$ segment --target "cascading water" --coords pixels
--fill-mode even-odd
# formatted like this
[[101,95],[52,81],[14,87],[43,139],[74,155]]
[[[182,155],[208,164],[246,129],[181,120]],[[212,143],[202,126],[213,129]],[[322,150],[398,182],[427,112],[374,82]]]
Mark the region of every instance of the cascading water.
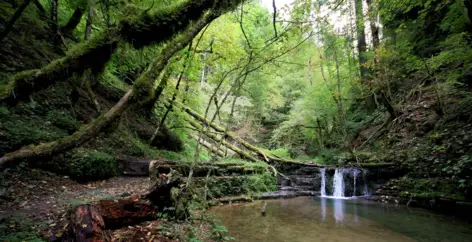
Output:
[[358,173],[359,175],[359,171],[358,169],[354,169],[353,172],[353,196],[356,196],[356,190],[357,184],[356,184]]
[[[369,192],[366,177],[366,170],[361,170],[357,168],[336,168],[333,179],[333,186],[334,190],[332,196],[334,198],[345,198],[345,184],[344,175],[347,174],[352,175],[353,179],[353,192],[352,197],[356,197],[357,189],[357,179],[362,171],[362,176],[364,185],[363,192],[362,190],[363,195],[369,195]],[[331,197],[326,195],[326,168],[320,168],[321,183],[320,192],[321,197]]]
[[344,173],[344,169],[342,168],[337,168],[339,169],[335,169],[335,172],[333,180],[333,184],[334,190],[333,197],[337,197],[340,198],[344,197],[345,186],[344,185],[344,176],[343,178]]
[[369,196],[369,194],[370,196],[368,187],[367,183],[366,172],[364,169],[363,174],[363,178],[364,184],[363,193],[365,196]]
[[321,179],[321,183],[320,194],[322,197],[326,196],[326,177],[325,172],[326,174],[326,168],[322,168],[320,169]]

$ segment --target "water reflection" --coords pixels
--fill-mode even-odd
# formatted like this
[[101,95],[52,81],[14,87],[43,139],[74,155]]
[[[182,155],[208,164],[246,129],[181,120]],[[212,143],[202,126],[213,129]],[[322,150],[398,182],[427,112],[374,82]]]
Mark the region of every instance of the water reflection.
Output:
[[357,225],[359,224],[359,221],[357,213],[357,206],[354,206],[354,224]]
[[336,223],[343,223],[344,217],[344,200],[340,199],[331,199],[331,200],[334,204],[334,218],[336,221]]
[[260,215],[265,202],[259,201],[246,204],[234,204],[230,206],[214,207],[210,212],[216,215],[238,241],[384,241],[472,241],[472,226],[452,219],[423,210],[407,208],[403,206],[374,203],[361,200],[344,200],[324,198],[314,198],[302,197],[293,199],[267,201],[266,216]]
[[321,211],[322,221],[325,222],[326,218],[326,198],[321,198]]

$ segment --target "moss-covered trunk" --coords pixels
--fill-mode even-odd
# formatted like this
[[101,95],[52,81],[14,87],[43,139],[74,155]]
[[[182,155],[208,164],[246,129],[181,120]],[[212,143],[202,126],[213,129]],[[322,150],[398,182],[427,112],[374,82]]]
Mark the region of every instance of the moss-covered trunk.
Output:
[[81,145],[87,141],[95,137],[107,126],[124,112],[129,106],[134,105],[139,108],[149,103],[155,96],[155,92],[153,86],[155,81],[173,55],[188,44],[199,32],[203,27],[216,18],[216,14],[207,14],[201,19],[184,34],[172,40],[159,54],[155,61],[135,82],[132,89],[125,94],[118,103],[114,106],[106,113],[94,120],[89,124],[73,134],[55,141],[38,145],[25,147],[17,151],[7,154],[0,159],[0,169],[4,169],[9,163],[13,163],[28,159],[54,155],[71,149]]

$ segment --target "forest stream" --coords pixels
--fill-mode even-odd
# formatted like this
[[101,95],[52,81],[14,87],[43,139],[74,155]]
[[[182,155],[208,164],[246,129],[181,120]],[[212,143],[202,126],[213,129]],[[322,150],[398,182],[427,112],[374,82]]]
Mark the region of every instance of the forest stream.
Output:
[[306,241],[472,241],[472,0],[107,0],[0,0],[0,241],[107,242],[145,241],[149,242]]
[[[337,199],[318,197],[300,197],[290,199],[278,200],[256,201],[251,203],[227,205],[212,208],[209,212],[214,215],[228,228],[232,236],[238,241],[357,241],[469,241],[472,231],[472,225],[446,216],[433,213],[424,209],[412,208],[401,205],[388,204],[358,199]],[[260,215],[265,203],[267,203],[265,216]]]

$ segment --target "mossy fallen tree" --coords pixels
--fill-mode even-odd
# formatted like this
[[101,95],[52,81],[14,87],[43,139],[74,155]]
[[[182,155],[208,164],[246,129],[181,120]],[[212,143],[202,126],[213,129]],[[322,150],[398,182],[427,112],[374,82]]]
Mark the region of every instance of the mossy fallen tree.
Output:
[[[233,151],[242,157],[248,160],[255,162],[259,161],[259,159],[235,146],[229,143],[222,138],[211,132],[207,131],[203,131],[204,135],[218,143],[220,143]],[[201,124],[196,121],[189,118],[187,118],[186,121],[198,130],[203,130]]]
[[117,104],[114,105],[110,110],[79,130],[73,134],[52,142],[24,147],[17,151],[9,153],[0,158],[0,170],[5,168],[9,164],[26,160],[30,160],[33,158],[46,157],[61,153],[79,146],[95,137],[106,127],[120,116],[125,110],[131,106],[141,107],[146,105],[149,101],[154,100],[155,92],[153,86],[155,81],[173,55],[188,44],[199,32],[202,28],[218,16],[216,13],[211,12],[202,17],[196,24],[190,27],[186,33],[175,38],[161,51],[156,60],[135,82],[131,90],[126,93]]
[[[218,142],[222,141],[222,144],[248,160],[255,161],[263,160],[268,163],[279,162],[292,163],[301,164],[303,163],[290,160],[279,158],[265,152],[260,148],[253,145],[240,138],[236,133],[226,130],[220,126],[213,122],[212,122],[193,110],[189,107],[179,102],[175,101],[173,102],[192,117],[202,123],[218,132],[224,133],[224,134],[237,142],[248,150],[255,153],[260,159],[257,158],[250,154],[227,142],[221,138],[214,134],[210,132],[204,132],[205,135],[214,140]],[[203,130],[198,122],[191,119],[186,119],[190,124],[199,130]],[[302,164],[307,166],[318,166],[320,165],[314,164]]]
[[242,1],[240,0],[190,0],[172,7],[161,9],[155,12],[151,12],[138,9],[133,5],[129,5],[125,8],[123,20],[116,26],[98,34],[87,41],[77,46],[67,53],[67,55],[54,61],[42,68],[24,71],[12,76],[8,83],[0,92],[0,102],[12,104],[29,97],[32,92],[43,89],[59,81],[65,80],[73,74],[80,74],[89,69],[94,73],[100,73],[115,51],[120,41],[125,41],[132,44],[135,48],[141,48],[148,45],[162,43],[170,39],[177,34],[183,31],[192,21],[196,21],[204,15],[209,9],[217,16],[234,7]]
[[[215,147],[210,143],[205,140],[200,140],[199,143],[201,145],[213,153],[220,157],[225,157],[225,153],[216,147]],[[198,137],[194,136],[191,137],[198,141],[199,140]]]

